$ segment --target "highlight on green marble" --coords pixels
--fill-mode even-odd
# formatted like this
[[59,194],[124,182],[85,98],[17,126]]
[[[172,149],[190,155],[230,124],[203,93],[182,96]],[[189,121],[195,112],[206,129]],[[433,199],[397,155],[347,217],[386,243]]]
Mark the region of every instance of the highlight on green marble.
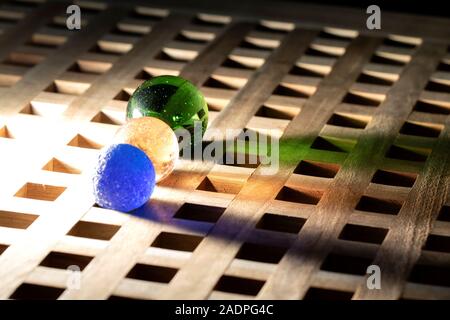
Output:
[[182,128],[192,132],[194,127],[194,123],[199,121],[202,125],[202,135],[206,131],[208,120],[208,109],[207,104],[203,95],[197,87],[187,80],[177,76],[164,75],[156,77],[146,81],[136,89],[129,100],[126,114],[128,119],[133,118],[137,118],[145,116],[158,118],[164,121],[174,130]]

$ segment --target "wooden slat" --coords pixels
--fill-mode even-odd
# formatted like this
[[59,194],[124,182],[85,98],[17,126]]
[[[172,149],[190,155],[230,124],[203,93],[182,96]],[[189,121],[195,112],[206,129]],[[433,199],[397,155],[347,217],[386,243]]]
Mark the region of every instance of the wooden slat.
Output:
[[[394,84],[385,100],[375,113],[370,124],[366,129],[365,135],[361,136],[357,144],[344,163],[330,188],[326,190],[317,208],[316,213],[310,217],[300,233],[297,241],[290,249],[291,255],[287,255],[283,261],[278,265],[278,269],[269,280],[263,289],[262,298],[302,297],[305,293],[312,276],[318,269],[322,261],[331,250],[330,241],[338,235],[363,192],[370,181],[374,172],[383,159],[385,152],[389,147],[400,127],[411,111],[413,104],[418,98],[429,77],[436,67],[438,60],[443,54],[443,48],[426,43],[418,51],[398,82]],[[286,291],[288,282],[291,289]],[[371,151],[377,149],[376,155]],[[321,229],[321,233],[316,232]]]

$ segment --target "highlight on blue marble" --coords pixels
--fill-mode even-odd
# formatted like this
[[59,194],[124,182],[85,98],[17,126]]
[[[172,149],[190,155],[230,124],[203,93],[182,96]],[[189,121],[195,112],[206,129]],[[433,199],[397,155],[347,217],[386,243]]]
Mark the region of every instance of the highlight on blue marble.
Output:
[[155,171],[152,162],[142,150],[129,144],[112,144],[102,150],[99,156],[92,181],[94,194],[96,202],[101,207],[120,211],[124,212],[128,212],[140,207],[146,203],[150,197],[155,187]]

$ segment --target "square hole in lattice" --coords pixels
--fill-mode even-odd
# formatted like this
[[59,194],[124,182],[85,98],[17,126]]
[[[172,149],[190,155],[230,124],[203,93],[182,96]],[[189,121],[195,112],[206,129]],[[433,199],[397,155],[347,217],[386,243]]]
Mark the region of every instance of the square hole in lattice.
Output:
[[222,64],[222,66],[230,68],[241,69],[249,70],[253,70],[256,69],[252,67],[239,62],[234,60],[230,58],[226,58]]
[[58,93],[60,93],[58,86],[54,83],[56,82],[52,82],[49,86],[44,89],[45,92]]
[[16,192],[15,196],[18,197],[39,200],[50,201],[54,201],[64,192],[66,188],[64,187],[32,183],[26,183],[23,187]]
[[379,54],[375,53],[371,58],[370,62],[378,64],[382,64],[392,66],[404,66],[405,63],[397,60],[386,58],[388,57],[380,56]]
[[40,266],[59,269],[67,269],[71,266],[75,266],[79,267],[81,271],[86,267],[93,258],[91,257],[82,255],[65,253],[62,252],[52,251],[44,258],[40,264]]
[[204,82],[203,86],[210,88],[214,88],[223,89],[233,90],[237,89],[236,86],[233,86],[225,82],[224,82],[212,77],[210,77]]
[[151,21],[155,22],[159,21],[168,15],[170,11],[166,9],[157,8],[144,6],[140,6],[136,7],[134,12],[130,14],[130,17],[136,18],[145,19],[145,21]]
[[408,135],[420,136],[427,137],[438,137],[443,127],[444,126],[430,123],[426,123],[412,122],[409,121],[405,122],[400,131],[400,133]]
[[447,62],[447,63],[443,61],[441,61],[438,66],[437,69],[439,71],[450,72],[450,63]]
[[300,111],[300,109],[299,108],[287,107],[271,107],[263,105],[258,110],[255,114],[255,116],[277,119],[286,120],[291,120],[296,116],[297,116]]
[[427,155],[418,152],[418,151],[403,147],[394,145],[392,145],[387,152],[386,155],[387,158],[402,160],[413,161],[422,162],[426,161],[427,157]]
[[177,250],[182,251],[193,252],[203,239],[202,237],[193,235],[182,234],[167,232],[161,232],[154,241],[151,245],[153,247],[157,247],[166,249]]
[[290,187],[284,186],[276,196],[276,200],[300,203],[307,204],[311,204],[313,205],[317,204],[322,196],[323,192],[318,190],[307,189],[295,188],[295,189]]
[[325,178],[334,178],[340,168],[339,164],[321,162],[305,160],[302,160],[299,164],[294,171],[295,174],[299,174],[303,175],[320,177]]
[[373,183],[396,186],[405,187],[412,187],[418,175],[415,173],[402,172],[389,170],[384,170],[378,169],[375,173],[372,179]]
[[256,25],[255,30],[256,31],[260,31],[266,33],[277,35],[283,35],[292,30],[288,25],[289,25],[289,23],[283,24],[285,23],[274,23],[270,21],[265,20],[261,20],[259,24]]
[[246,241],[241,247],[237,254],[235,258],[239,259],[255,261],[267,263],[273,263],[275,264],[279,262],[287,251],[287,248],[278,246],[267,245],[251,243]]
[[409,276],[409,281],[411,282],[432,285],[450,287],[450,266],[434,266],[430,265],[416,264],[413,268]]
[[3,252],[9,247],[8,245],[0,244],[0,255],[4,253]]
[[25,114],[38,116],[51,117],[55,117],[60,115],[67,109],[67,105],[61,104],[39,102],[31,101],[33,102],[27,104],[20,112],[21,114]]
[[189,41],[198,41],[204,43],[209,42],[216,38],[216,34],[207,29],[205,30],[194,28],[187,26],[187,27],[181,30],[179,34],[179,35],[185,39],[189,39]]
[[227,24],[231,21],[231,17],[229,16],[210,14],[202,13],[198,13],[193,19],[190,23],[201,25],[214,27],[219,27],[223,26]]
[[430,234],[428,237],[426,242],[423,248],[425,250],[443,252],[450,253],[450,237],[443,236],[439,235]]
[[20,300],[56,300],[63,293],[64,289],[47,286],[26,283],[21,284],[10,297],[11,299]]
[[386,38],[384,39],[383,40],[383,45],[393,46],[401,48],[412,49],[416,48],[417,44],[414,44],[410,42],[401,41],[398,39],[390,38]]
[[146,281],[158,282],[163,283],[169,283],[175,275],[178,270],[173,268],[159,266],[143,264],[138,263],[129,272],[126,277],[128,278]]
[[66,145],[70,146],[82,148],[93,149],[101,149],[102,147],[102,145],[92,140],[87,138],[80,134],[78,134]]
[[441,209],[438,216],[437,220],[442,221],[450,222],[450,206],[444,205]]
[[12,134],[10,133],[9,129],[5,126],[4,126],[0,128],[0,138],[14,139],[12,138],[14,138]]
[[81,172],[80,170],[56,158],[52,158],[42,169],[42,170],[56,172],[70,174],[80,174]]
[[380,103],[378,100],[372,99],[350,92],[346,94],[347,95],[343,98],[342,102],[352,104],[367,106],[372,107],[377,107]]
[[129,98],[130,100],[131,95],[126,91],[125,90],[121,90],[114,98],[114,100],[116,100],[128,102]]
[[204,37],[200,36],[195,36],[195,34],[193,33],[185,32],[181,31],[174,39],[174,40],[187,43],[202,44],[207,43],[209,40]]
[[324,73],[318,72],[315,71],[298,65],[294,65],[289,72],[289,74],[300,76],[312,77],[321,78],[324,76]]
[[0,226],[3,227],[21,229],[27,229],[38,217],[37,215],[21,213],[19,212],[4,211],[0,211]]
[[66,70],[72,72],[81,73],[95,75],[104,73],[106,71],[104,63],[92,61],[86,61],[80,62],[82,61],[77,61]]
[[295,97],[303,98],[307,98],[309,97],[308,95],[304,93],[288,87],[281,84],[279,84],[275,89],[272,94],[284,96]]
[[327,289],[312,287],[310,288],[309,288],[303,299],[304,300],[318,300],[322,301],[327,300],[351,300],[352,296],[353,296],[353,292],[344,291]]
[[142,80],[148,80],[154,77],[153,76],[153,75],[147,71],[144,70],[140,70],[142,71],[139,71],[137,75],[136,74],[135,79]]
[[330,253],[327,257],[323,262],[321,266],[322,270],[340,273],[352,274],[357,275],[365,275],[367,270],[367,266],[371,265],[372,259],[366,259],[368,258],[350,256],[333,253]]
[[232,178],[228,179],[224,178],[225,179],[216,179],[212,177],[205,177],[197,188],[197,190],[232,194],[237,194],[242,189],[243,185],[243,181],[237,180]]
[[336,140],[326,139],[322,137],[318,136],[314,141],[311,146],[311,149],[321,150],[325,151],[342,152],[348,152],[352,149],[353,145],[353,144],[343,141]]
[[405,187],[409,188],[413,186],[415,181],[416,181],[417,175],[416,173],[407,172],[403,172],[390,170],[377,170],[372,178],[372,182],[375,183],[394,186]]
[[124,120],[124,116],[123,112],[117,112],[101,111],[90,120],[93,122],[106,124],[115,125],[122,125],[126,122]]
[[367,226],[352,224],[346,224],[339,236],[339,239],[371,243],[380,244],[382,243],[388,231],[388,229]]
[[75,225],[67,234],[71,236],[96,239],[101,240],[110,240],[114,235],[120,228],[119,226],[99,223],[82,221],[78,221]]
[[369,74],[365,73],[361,73],[359,77],[357,78],[357,82],[362,83],[371,84],[388,86],[393,84],[393,81],[383,78],[379,77]]
[[256,228],[261,229],[280,232],[291,233],[295,234],[299,232],[303,226],[306,221],[306,219],[268,213],[265,213],[259,221],[256,226]]
[[398,202],[393,200],[376,198],[368,196],[362,196],[355,209],[358,210],[369,212],[396,215],[401,210],[402,204]]
[[322,58],[336,58],[336,56],[330,53],[325,51],[319,50],[316,48],[309,47],[305,52],[305,55],[310,56]]
[[156,54],[154,59],[158,60],[174,62],[185,63],[189,61],[191,57],[184,51],[183,50],[180,54],[176,54],[180,52],[173,52],[166,50],[168,49],[164,49],[157,54]]
[[420,100],[418,100],[414,106],[414,110],[417,111],[434,114],[439,114],[446,115],[450,114],[450,107],[433,103],[428,102]]
[[425,90],[436,92],[445,93],[450,93],[450,85],[435,81],[431,80],[426,84]]
[[94,53],[99,53],[103,55],[118,56],[122,55],[123,53],[116,50],[112,50],[108,47],[98,45],[100,44],[95,44],[89,51],[89,52]]
[[330,119],[328,120],[327,124],[336,126],[352,128],[360,129],[364,129],[367,126],[368,122],[359,117],[355,116],[347,115],[343,115],[334,113]]
[[147,32],[141,28],[136,28],[136,26],[132,26],[128,24],[120,23],[118,23],[116,27],[112,30],[110,32],[111,35],[115,35],[130,40],[130,42],[139,41],[139,39]]
[[214,289],[215,290],[219,291],[239,294],[255,296],[257,295],[264,284],[264,282],[259,280],[250,279],[232,276],[223,275],[219,280]]
[[225,208],[210,206],[189,203],[185,203],[176,213],[173,218],[192,220],[197,221],[209,222],[213,223],[218,220],[225,210]]

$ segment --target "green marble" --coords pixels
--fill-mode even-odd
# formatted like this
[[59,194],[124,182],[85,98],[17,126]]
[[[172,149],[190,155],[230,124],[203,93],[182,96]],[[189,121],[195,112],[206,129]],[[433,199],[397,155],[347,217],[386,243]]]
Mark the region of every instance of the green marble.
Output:
[[140,86],[136,90],[131,97],[127,106],[127,118],[137,118],[145,116],[156,117],[164,121],[174,130],[184,128],[192,132],[196,121],[201,121],[202,125],[202,135],[207,128],[208,118],[208,108],[204,97],[197,87],[188,81],[180,77],[166,75],[168,76],[158,76],[146,81]]

